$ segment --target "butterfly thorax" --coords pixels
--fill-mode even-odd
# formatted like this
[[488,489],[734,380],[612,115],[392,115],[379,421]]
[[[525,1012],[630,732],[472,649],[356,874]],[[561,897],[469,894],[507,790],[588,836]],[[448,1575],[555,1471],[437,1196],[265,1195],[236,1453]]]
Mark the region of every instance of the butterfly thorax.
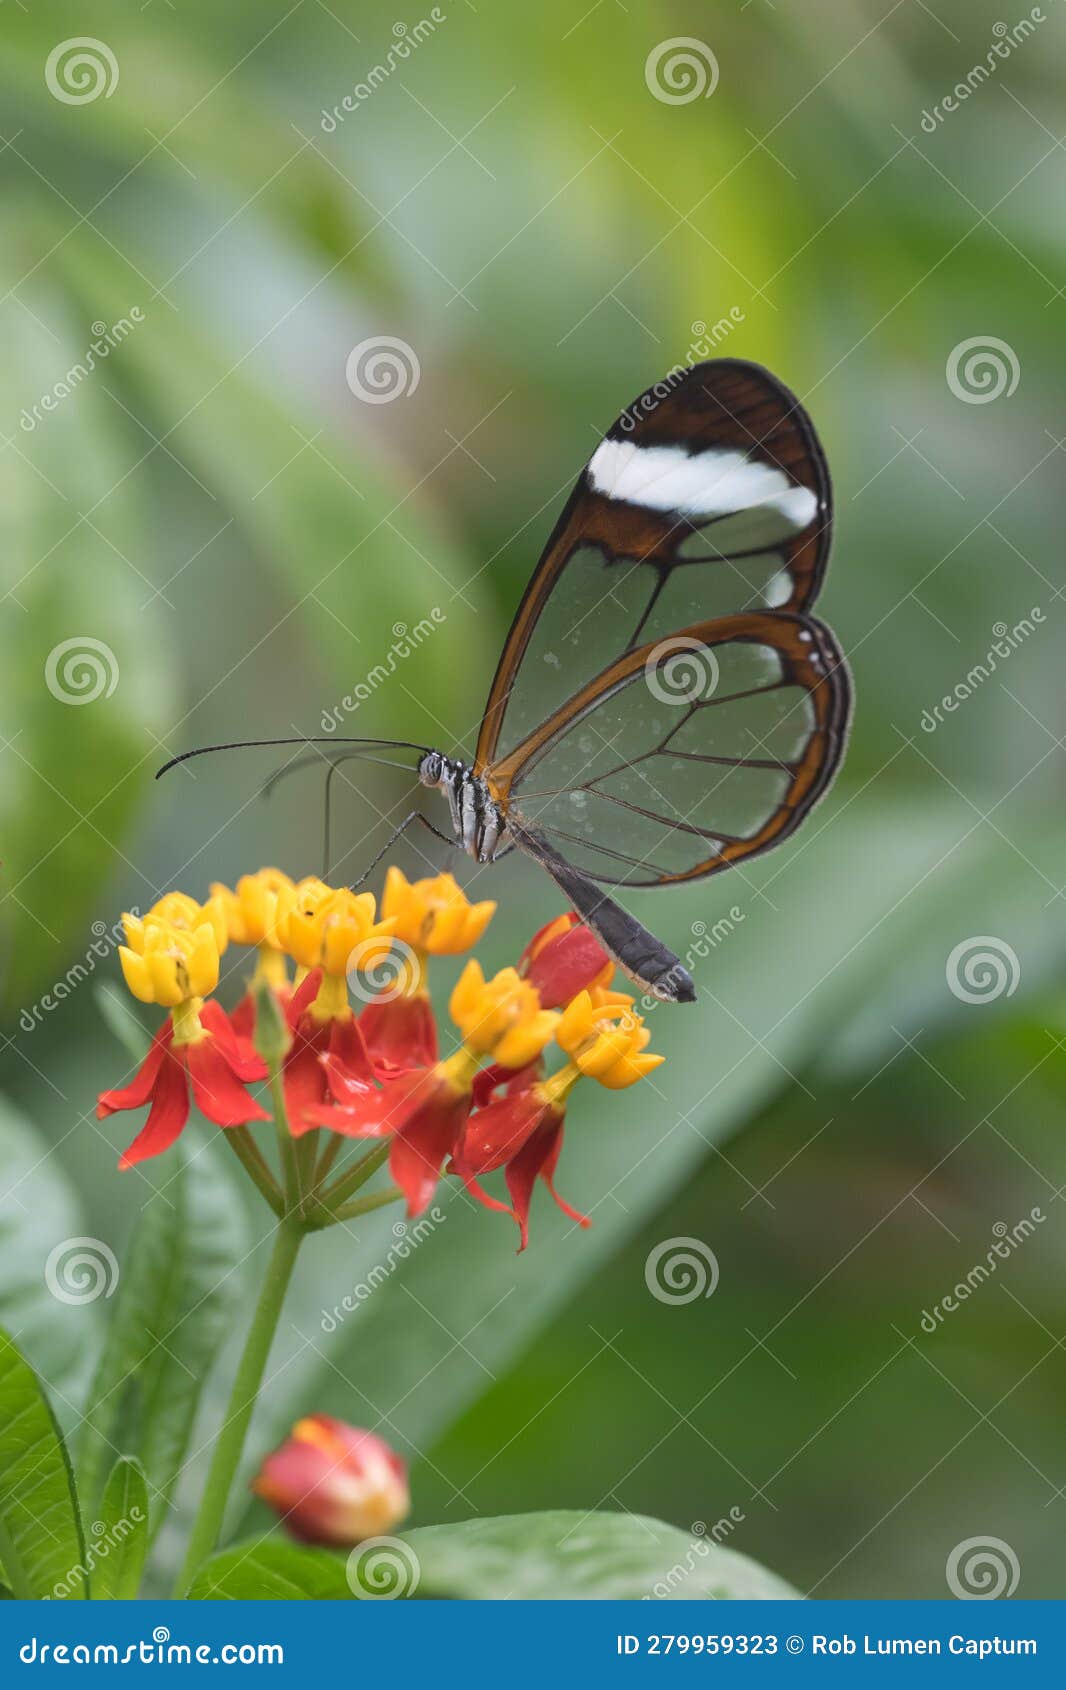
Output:
[[442,790],[448,799],[455,839],[477,862],[491,862],[497,854],[506,832],[506,818],[501,808],[493,798],[485,781],[462,762],[435,751],[428,751],[418,763],[418,777],[421,784]]

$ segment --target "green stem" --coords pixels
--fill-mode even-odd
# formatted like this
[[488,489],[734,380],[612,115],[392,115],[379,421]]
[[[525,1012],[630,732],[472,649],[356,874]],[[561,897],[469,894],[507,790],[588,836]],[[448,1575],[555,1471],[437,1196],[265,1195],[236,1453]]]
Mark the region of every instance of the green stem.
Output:
[[185,1560],[174,1593],[178,1597],[186,1593],[196,1572],[215,1548],[285,1297],[304,1232],[293,1218],[281,1220],[275,1235],[274,1247],[232,1388],[222,1428],[215,1444],[204,1491],[188,1544]]
[[340,1174],[333,1184],[321,1193],[322,1202],[335,1212],[337,1204],[342,1204],[359,1189],[388,1158],[391,1148],[391,1138],[376,1146],[353,1165]]
[[284,1203],[282,1193],[269,1167],[246,1125],[227,1129],[222,1136],[235,1153],[273,1211],[279,1218],[284,1212]]
[[305,1207],[313,1197],[316,1183],[315,1172],[321,1129],[314,1129],[300,1137],[296,1142],[296,1163],[302,1196],[301,1201]]
[[274,1111],[274,1117],[285,1190],[286,1205],[290,1214],[299,1211],[302,1195],[299,1163],[296,1144],[290,1132],[283,1083],[281,1065],[272,1065],[269,1078],[269,1088]]
[[403,1198],[404,1194],[398,1186],[391,1186],[380,1191],[360,1197],[338,1210],[334,1211],[334,1218],[338,1221],[343,1221],[372,1211],[380,1207]]
[[316,1193],[323,1184],[335,1161],[345,1141],[341,1134],[333,1132],[329,1134],[328,1141],[315,1170],[314,1187]]

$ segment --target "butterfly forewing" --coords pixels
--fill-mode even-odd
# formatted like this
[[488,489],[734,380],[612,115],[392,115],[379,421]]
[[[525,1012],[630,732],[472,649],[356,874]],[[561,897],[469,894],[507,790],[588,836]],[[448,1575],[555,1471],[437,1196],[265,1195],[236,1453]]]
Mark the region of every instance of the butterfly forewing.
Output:
[[831,499],[828,473],[811,423],[797,400],[766,371],[747,362],[723,360],[693,367],[648,390],[621,415],[590,459],[556,527],[512,626],[492,688],[478,744],[477,767],[482,772],[514,751],[543,721],[621,654],[697,622],[750,609],[801,610],[812,602],[820,582],[829,545]]

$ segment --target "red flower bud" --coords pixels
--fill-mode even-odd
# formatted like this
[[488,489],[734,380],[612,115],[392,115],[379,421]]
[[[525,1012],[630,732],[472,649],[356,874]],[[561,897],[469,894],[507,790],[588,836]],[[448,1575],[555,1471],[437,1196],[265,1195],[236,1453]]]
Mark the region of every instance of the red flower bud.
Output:
[[253,1491],[278,1513],[290,1534],[306,1543],[346,1546],[389,1532],[408,1515],[410,1504],[406,1465],[378,1436],[325,1415],[317,1414],[302,1419],[294,1427],[290,1438],[265,1459],[252,1485]]

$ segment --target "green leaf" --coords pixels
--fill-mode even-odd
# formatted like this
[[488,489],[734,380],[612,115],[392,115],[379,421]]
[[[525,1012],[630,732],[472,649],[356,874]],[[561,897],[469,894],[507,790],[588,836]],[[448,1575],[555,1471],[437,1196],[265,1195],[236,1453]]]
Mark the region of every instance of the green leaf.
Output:
[[347,1556],[298,1548],[272,1538],[240,1544],[205,1564],[189,1594],[194,1599],[323,1599],[411,1597],[453,1599],[765,1599],[798,1597],[795,1589],[748,1557],[655,1520],[634,1515],[554,1511],[425,1527],[398,1536],[373,1539]]
[[344,1559],[323,1550],[298,1547],[274,1538],[241,1543],[205,1563],[191,1585],[188,1595],[191,1600],[247,1600],[252,1599],[297,1600],[303,1599],[334,1600],[350,1598],[352,1594],[347,1582]]
[[[60,1420],[71,1422],[98,1343],[108,1287],[113,1288],[117,1271],[107,1240],[85,1238],[85,1220],[59,1157],[7,1100],[0,1099],[0,1274],[0,1322],[15,1335],[21,1349],[53,1395]],[[76,1269],[79,1254],[99,1268],[83,1277]]]
[[18,1598],[68,1597],[81,1599],[87,1594],[84,1550],[72,1471],[60,1431],[36,1376],[7,1333],[0,1330],[0,1558],[13,1595]]
[[106,1464],[116,1447],[137,1457],[143,1465],[152,1499],[152,1529],[158,1530],[187,1447],[202,1387],[227,1329],[242,1286],[237,1269],[246,1254],[245,1210],[228,1171],[219,1164],[220,1147],[210,1144],[190,1149],[181,1147],[168,1165],[166,1183],[148,1200],[135,1228],[105,1349],[93,1385],[79,1450],[79,1472],[85,1497],[98,1497]]
[[[796,1598],[798,1592],[749,1557],[654,1519],[627,1514],[591,1513],[574,1510],[508,1516],[414,1529],[397,1540],[391,1555],[395,1578],[405,1580],[415,1568],[418,1582],[405,1593],[425,1597],[471,1599],[753,1599]],[[381,1548],[349,1563],[352,1579],[362,1577],[373,1594],[377,1577],[390,1576],[389,1549],[383,1541]]]
[[92,1525],[89,1539],[93,1599],[133,1599],[137,1596],[149,1543],[149,1514],[147,1484],[144,1470],[136,1459],[123,1456],[116,1462],[106,1485],[99,1517]]

